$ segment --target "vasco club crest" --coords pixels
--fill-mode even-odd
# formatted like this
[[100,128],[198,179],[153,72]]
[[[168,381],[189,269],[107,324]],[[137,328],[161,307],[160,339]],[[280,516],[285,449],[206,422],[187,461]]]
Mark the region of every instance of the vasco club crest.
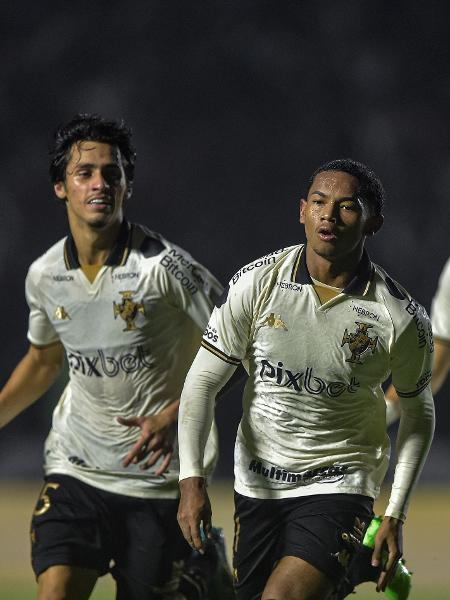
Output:
[[374,353],[378,340],[378,336],[373,338],[369,337],[368,331],[373,325],[360,322],[355,322],[357,326],[357,330],[350,334],[346,328],[345,330],[341,345],[341,347],[348,343],[351,354],[351,358],[346,359],[346,362],[359,364],[363,364],[360,359],[361,355],[370,350]]
[[135,292],[129,291],[120,292],[123,298],[120,304],[113,302],[114,317],[120,316],[126,323],[125,331],[131,331],[136,330],[136,326],[134,322],[138,313],[145,314],[143,303],[137,303],[133,301],[132,297]]

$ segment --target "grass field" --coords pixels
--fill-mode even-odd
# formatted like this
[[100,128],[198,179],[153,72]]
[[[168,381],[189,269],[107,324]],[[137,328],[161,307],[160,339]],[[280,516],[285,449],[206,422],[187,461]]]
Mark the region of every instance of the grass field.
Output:
[[[448,544],[450,537],[450,490],[446,488],[422,489],[416,492],[405,529],[405,554],[408,560],[408,566],[414,572],[413,587],[409,600],[450,600],[450,566]],[[29,563],[29,551],[28,532],[30,513],[41,485],[37,482],[11,485],[0,484],[0,600],[32,600],[35,596],[35,587],[33,575]],[[213,519],[216,524],[224,527],[229,550],[230,552],[233,532],[232,511],[232,484],[228,482],[218,482],[211,487],[211,496],[214,514]],[[114,587],[111,578],[107,576],[99,580],[91,600],[114,600]],[[357,594],[350,597],[355,600],[381,600],[384,596],[375,592],[373,583],[358,588]],[[381,510],[383,499],[378,504]]]

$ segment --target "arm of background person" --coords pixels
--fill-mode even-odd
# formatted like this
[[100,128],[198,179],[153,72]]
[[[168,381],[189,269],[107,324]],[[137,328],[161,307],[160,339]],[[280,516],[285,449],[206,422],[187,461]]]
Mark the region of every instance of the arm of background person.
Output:
[[436,337],[434,339],[433,367],[431,385],[433,395],[438,393],[444,383],[450,369],[450,341],[446,340],[442,340]]
[[18,364],[14,370],[0,393],[0,428],[5,425],[38,399],[49,389],[59,374],[63,364],[64,351],[61,343],[57,342],[45,347],[30,346],[27,353]]

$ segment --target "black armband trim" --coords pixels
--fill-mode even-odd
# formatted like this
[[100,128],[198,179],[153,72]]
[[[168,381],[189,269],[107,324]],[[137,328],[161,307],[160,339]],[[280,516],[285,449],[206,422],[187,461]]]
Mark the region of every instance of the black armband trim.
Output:
[[397,390],[396,391],[399,397],[402,398],[411,398],[416,396],[420,394],[429,384],[431,380],[431,377],[427,379],[427,380],[422,386],[413,391],[409,392],[401,392]]
[[232,365],[237,366],[241,363],[241,359],[236,358],[228,356],[220,350],[203,339],[201,343],[201,346],[222,360]]

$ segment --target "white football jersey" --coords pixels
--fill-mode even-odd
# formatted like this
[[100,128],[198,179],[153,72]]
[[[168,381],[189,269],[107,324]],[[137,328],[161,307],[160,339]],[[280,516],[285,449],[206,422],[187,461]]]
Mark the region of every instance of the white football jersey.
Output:
[[[45,346],[60,340],[65,349],[69,368],[69,382],[54,410],[52,428],[45,444],[44,470],[46,474],[57,473],[72,475],[95,487],[131,496],[169,498],[178,496],[178,441],[168,472],[158,477],[134,464],[123,469],[122,461],[137,440],[140,430],[119,425],[116,418],[156,414],[179,397],[186,374],[198,348],[215,300],[223,290],[219,282],[187,253],[161,236],[138,225],[124,222],[116,246],[92,284],[80,268],[74,241],[70,236],[59,241],[31,265],[26,282],[27,299],[30,309],[28,339],[35,346]],[[205,456],[205,467],[212,470],[217,454],[216,432],[213,426]]]
[[431,318],[434,336],[445,342],[450,343],[450,257],[444,267],[439,280],[438,288],[432,302],[431,311]]
[[243,414],[238,431],[235,449],[235,490],[246,496],[261,498],[277,498],[326,493],[347,493],[377,496],[388,465],[390,448],[385,419],[385,400],[381,385],[391,373],[394,385],[400,396],[405,398],[417,396],[429,385],[431,375],[432,339],[431,327],[425,310],[365,254],[354,277],[343,291],[324,304],[320,303],[306,265],[304,246],[300,245],[273,252],[245,266],[236,273],[213,312],[202,342],[203,347],[230,364],[243,363],[249,374],[243,397]]

